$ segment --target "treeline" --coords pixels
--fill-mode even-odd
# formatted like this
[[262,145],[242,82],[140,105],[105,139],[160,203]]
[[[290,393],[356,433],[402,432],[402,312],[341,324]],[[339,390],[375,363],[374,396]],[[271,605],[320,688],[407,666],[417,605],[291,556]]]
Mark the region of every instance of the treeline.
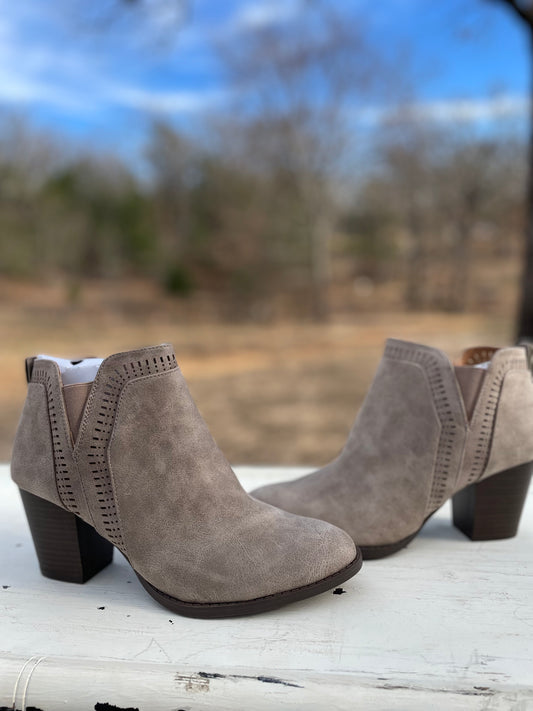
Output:
[[58,276],[67,281],[73,300],[83,280],[137,276],[153,280],[175,297],[202,295],[222,318],[268,318],[285,313],[324,320],[333,311],[385,306],[455,310],[484,308],[514,288],[504,265],[518,265],[522,251],[522,211],[527,151],[524,142],[504,136],[502,125],[474,132],[453,123],[434,124],[412,107],[360,125],[358,107],[417,106],[406,61],[399,63],[378,54],[348,5],[316,0],[293,22],[258,24],[237,37],[231,34],[217,48],[225,100],[196,121],[195,130],[181,133],[170,123],[156,122],[148,133],[143,166],[135,169],[117,158],[72,149],[16,120],[0,120],[0,274],[36,279]]
[[342,299],[350,301],[351,288],[372,290],[389,280],[400,284],[400,297],[407,308],[466,309],[474,263],[517,254],[521,247],[521,208],[524,179],[524,146],[502,138],[458,137],[456,129],[447,131],[404,119],[383,126],[368,162],[352,175],[324,178],[286,164],[284,155],[269,163],[249,162],[244,152],[222,150],[223,142],[208,149],[163,124],[154,125],[146,151],[147,165],[140,176],[115,158],[70,153],[52,140],[15,124],[5,124],[0,137],[0,274],[36,279],[60,276],[70,283],[73,295],[83,279],[140,276],[153,279],[175,297],[189,297],[198,292],[212,295],[224,318],[274,317],[279,304],[297,315],[326,318]]

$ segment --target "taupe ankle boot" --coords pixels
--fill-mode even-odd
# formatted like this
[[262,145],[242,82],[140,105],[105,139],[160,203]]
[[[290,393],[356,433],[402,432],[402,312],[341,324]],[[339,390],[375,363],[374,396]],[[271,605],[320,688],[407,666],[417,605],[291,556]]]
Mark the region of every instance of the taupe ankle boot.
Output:
[[27,359],[28,393],[16,437],[12,460],[12,478],[19,485],[43,575],[65,581],[84,582],[111,562],[114,546],[127,558],[147,592],[162,605],[179,614],[198,617],[222,617],[255,613],[323,592],[352,577],[361,567],[361,556],[348,534],[326,523],[289,514],[255,500],[245,493],[211,436],[191,398],[169,344],[113,355],[103,360],[63,361],[42,357]]
[[453,496],[453,520],[455,525],[474,541],[515,536],[529,483],[533,458],[533,386],[527,349],[523,347],[501,349],[483,348],[466,350],[461,365],[455,368],[445,354],[437,349],[390,339],[374,380],[342,452],[333,462],[316,472],[294,481],[266,486],[251,493],[257,498],[294,513],[319,518],[341,527],[357,540],[365,558],[379,558],[398,551],[413,539],[426,521],[446,500]]

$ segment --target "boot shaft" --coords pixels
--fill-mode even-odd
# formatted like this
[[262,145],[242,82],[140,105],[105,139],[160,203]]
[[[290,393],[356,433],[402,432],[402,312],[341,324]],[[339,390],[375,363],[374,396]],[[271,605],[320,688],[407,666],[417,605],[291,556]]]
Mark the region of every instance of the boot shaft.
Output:
[[15,438],[11,464],[12,479],[24,490],[59,505],[90,523],[120,549],[125,549],[118,518],[109,464],[109,445],[120,397],[127,383],[153,374],[179,370],[171,344],[163,345],[115,354],[99,362],[94,382],[74,384],[69,382],[68,369],[62,375],[61,368],[70,361],[37,357],[26,359],[28,391]]
[[42,572],[49,577],[82,583],[110,563],[114,545],[120,549],[151,596],[174,612],[201,617],[246,615],[307,597],[340,584],[359,571],[363,559],[348,534],[324,522],[295,516],[264,504],[247,495],[211,435],[191,397],[170,345],[163,345],[113,355],[100,362],[93,383],[76,383],[71,377],[73,368],[84,369],[86,365],[39,357],[27,360],[28,394],[17,433],[12,460],[12,476],[20,488]]
[[[412,462],[413,489],[426,498],[425,511],[426,516],[433,512],[456,491],[496,473],[533,461],[533,383],[525,347],[471,349],[465,353],[459,366],[454,366],[446,354],[437,349],[393,339],[389,339],[372,385],[350,434],[342,458],[367,447],[382,459],[376,466],[408,469]],[[394,443],[394,451],[386,444],[387,432]]]
[[[310,542],[319,539],[309,528],[319,527],[326,538],[329,534],[321,522],[287,519],[285,514],[255,502],[245,492],[209,431],[190,395],[186,384],[178,369],[164,355],[152,361],[154,372],[140,375],[137,362],[134,377],[117,387],[116,404],[110,417],[113,424],[105,435],[98,432],[109,406],[92,408],[95,429],[79,430],[79,463],[85,451],[91,463],[84,477],[103,469],[109,475],[109,487],[118,516],[122,546],[135,569],[160,591],[177,590],[179,599],[217,600],[224,596],[229,600],[258,597],[265,588],[263,576],[269,579],[266,588],[280,590],[293,585],[286,580],[308,578],[308,563],[298,559],[300,555],[308,555]],[[339,557],[349,563],[354,551],[351,539],[341,544],[340,531],[333,534],[336,544],[346,547]],[[337,567],[338,552],[323,568],[325,574]],[[288,551],[280,542],[292,536],[292,549]],[[105,529],[104,537],[110,540],[114,530]],[[106,454],[101,457],[99,447],[105,447]],[[115,392],[109,385],[103,393]],[[108,380],[115,385],[114,372]],[[253,571],[262,570],[258,580]]]
[[533,458],[533,382],[525,347],[469,349],[457,367],[438,349],[389,338],[376,374],[350,433],[345,447],[337,458],[322,468],[297,480],[266,486],[252,493],[256,498],[297,514],[323,519],[347,531],[360,545],[366,559],[382,557],[400,550],[413,539],[429,517],[447,500],[453,498],[454,524],[474,540],[509,537],[516,533],[527,490]]

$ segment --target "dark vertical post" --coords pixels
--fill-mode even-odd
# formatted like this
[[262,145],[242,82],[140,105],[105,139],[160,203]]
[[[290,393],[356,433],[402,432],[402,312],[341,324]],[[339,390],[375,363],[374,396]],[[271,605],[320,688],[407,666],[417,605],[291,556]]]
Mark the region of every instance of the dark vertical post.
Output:
[[[528,159],[528,181],[526,197],[526,230],[525,234],[524,267],[522,279],[521,301],[520,301],[517,332],[518,339],[524,339],[533,340],[533,72],[531,72],[530,83],[530,117]],[[527,23],[529,35],[530,51],[530,58],[533,59],[533,17],[531,22]]]
[[517,336],[518,340],[524,339],[533,340],[533,0],[498,0],[513,11],[516,17],[522,21],[525,26],[529,41],[530,87],[530,115],[528,161],[528,182],[526,196],[526,220],[524,262],[521,296],[519,308],[517,328]]

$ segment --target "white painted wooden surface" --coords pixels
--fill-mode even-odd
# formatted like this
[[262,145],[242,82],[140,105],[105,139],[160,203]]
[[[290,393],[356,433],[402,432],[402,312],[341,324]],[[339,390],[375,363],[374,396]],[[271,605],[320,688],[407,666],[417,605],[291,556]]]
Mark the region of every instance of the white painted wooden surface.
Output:
[[[144,592],[125,560],[116,551],[114,564],[82,586],[51,581],[40,575],[18,495],[5,466],[0,468],[0,707],[23,709],[33,706],[44,711],[89,711],[104,703],[140,711],[304,709],[316,710],[397,709],[408,711],[435,709],[533,710],[533,499],[530,495],[518,539],[473,544],[450,525],[448,505],[434,516],[410,547],[388,559],[366,562],[361,573],[344,585],[345,595],[329,593],[256,617],[216,621],[180,618],[160,607]],[[295,469],[239,468],[239,475],[246,487],[301,474]]]

